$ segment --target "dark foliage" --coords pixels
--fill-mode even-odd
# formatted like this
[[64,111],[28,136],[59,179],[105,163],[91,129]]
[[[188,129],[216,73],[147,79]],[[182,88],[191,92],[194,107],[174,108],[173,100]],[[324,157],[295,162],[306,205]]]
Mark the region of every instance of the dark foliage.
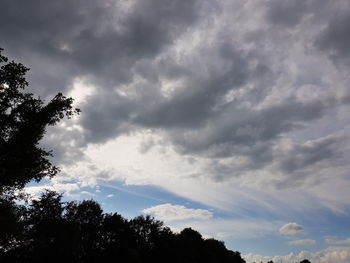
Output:
[[25,78],[25,74],[29,69],[20,63],[8,62],[7,58],[1,54],[2,49],[0,49],[0,152],[0,193],[11,190],[23,188],[25,184],[32,180],[39,181],[46,176],[51,177],[58,173],[58,168],[52,165],[47,158],[52,153],[39,147],[38,144],[42,138],[48,125],[54,125],[65,116],[69,118],[80,110],[72,108],[73,99],[64,97],[60,92],[46,105],[40,98],[35,98],[33,94],[29,93],[23,93],[28,83]]
[[164,226],[162,222],[148,216],[139,216],[131,220],[127,220],[118,214],[104,214],[99,204],[91,200],[87,200],[80,202],[62,202],[61,197],[57,192],[47,191],[39,199],[35,199],[22,206],[10,200],[0,204],[1,213],[0,220],[5,220],[6,224],[0,224],[2,228],[0,242],[0,262],[117,262],[180,262],[192,262],[245,263],[239,253],[227,250],[223,242],[213,239],[203,239],[200,233],[190,228],[186,228],[178,234],[172,232],[169,228]]

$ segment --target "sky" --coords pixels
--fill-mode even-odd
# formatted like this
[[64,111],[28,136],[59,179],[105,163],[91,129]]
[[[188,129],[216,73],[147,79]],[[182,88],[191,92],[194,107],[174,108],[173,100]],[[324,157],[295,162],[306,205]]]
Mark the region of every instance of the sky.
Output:
[[66,0],[56,1],[34,0],[1,0],[0,43],[6,56],[31,68],[27,76],[30,85],[27,89],[47,101],[60,91],[75,99],[75,106],[83,110],[80,115],[48,129],[41,146],[54,152],[53,162],[61,168],[61,173],[52,179],[30,184],[25,189],[33,195],[46,188],[62,191],[67,200],[96,199],[106,212],[117,212],[128,218],[147,213],[162,221],[176,232],[188,226],[198,230],[206,238],[213,237],[224,241],[229,249],[240,251],[248,262],[273,260],[289,263],[307,258],[314,263],[350,263],[350,163],[350,117],[349,113],[350,93],[350,2],[346,0],[164,0]]

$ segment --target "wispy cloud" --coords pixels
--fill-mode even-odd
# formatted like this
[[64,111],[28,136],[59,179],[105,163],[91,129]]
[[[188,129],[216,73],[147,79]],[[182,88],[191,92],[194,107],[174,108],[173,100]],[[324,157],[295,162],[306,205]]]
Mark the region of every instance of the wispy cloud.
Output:
[[350,238],[349,238],[342,240],[330,238],[326,238],[325,241],[327,244],[336,245],[350,245]]
[[312,239],[303,239],[299,240],[296,240],[288,242],[289,245],[295,246],[299,246],[312,245],[316,244],[316,241]]
[[196,209],[188,208],[184,206],[180,205],[175,205],[167,203],[168,204],[164,204],[155,206],[149,208],[143,209],[143,213],[148,214],[152,214],[157,218],[161,220],[168,221],[192,219],[197,219],[204,220],[209,219],[213,217],[213,213],[207,210],[203,209]]
[[284,225],[279,229],[279,233],[283,235],[296,235],[302,233],[304,230],[304,228],[300,225],[296,223],[288,223]]

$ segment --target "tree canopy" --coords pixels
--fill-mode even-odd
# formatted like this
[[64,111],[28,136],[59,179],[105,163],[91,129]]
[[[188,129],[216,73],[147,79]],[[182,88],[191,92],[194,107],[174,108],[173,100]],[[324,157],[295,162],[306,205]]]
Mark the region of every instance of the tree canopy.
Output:
[[59,93],[47,104],[42,100],[31,93],[25,93],[25,88],[29,85],[25,77],[26,73],[29,69],[22,64],[13,61],[9,62],[7,57],[1,54],[2,50],[0,47],[0,151],[0,193],[10,190],[23,188],[25,184],[32,180],[39,181],[44,177],[51,177],[57,174],[59,170],[56,166],[52,165],[48,158],[52,153],[39,147],[39,141],[43,138],[47,126],[55,124],[65,117],[69,118],[81,110],[72,107],[73,99],[68,98]]
[[37,199],[32,200],[27,204],[21,205],[14,202],[9,202],[4,206],[0,206],[11,218],[11,225],[4,226],[0,224],[0,233],[5,233],[0,236],[0,262],[108,262],[112,261],[119,262],[133,262],[146,263],[168,262],[173,263],[191,262],[245,263],[239,253],[227,250],[223,242],[213,239],[203,239],[200,233],[190,228],[186,228],[178,234],[174,233],[160,221],[148,216],[139,216],[129,220],[116,213],[104,213],[98,203],[92,200],[63,202],[61,194],[51,191],[46,191]]

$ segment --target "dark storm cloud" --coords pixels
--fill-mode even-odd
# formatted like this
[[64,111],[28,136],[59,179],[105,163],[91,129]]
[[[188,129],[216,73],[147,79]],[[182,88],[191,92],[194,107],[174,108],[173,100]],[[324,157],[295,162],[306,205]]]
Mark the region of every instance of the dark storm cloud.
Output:
[[268,2],[267,17],[268,21],[273,24],[289,27],[294,26],[299,23],[303,16],[306,10],[307,4],[308,1],[302,0],[277,0]]
[[[314,39],[312,39],[313,43],[317,48],[326,53],[336,62],[342,62],[348,64],[349,66],[350,62],[348,47],[350,44],[350,31],[349,27],[350,19],[350,6],[349,1],[343,0],[334,1],[322,0],[271,0],[265,5],[266,11],[266,19],[272,27],[276,25],[285,28],[295,28],[298,36],[302,30],[311,34],[314,34],[315,25],[320,25],[321,31],[316,34]],[[309,20],[300,28],[296,27],[303,22],[303,17]]]
[[313,19],[315,19],[321,22],[331,14],[334,8],[338,4],[332,4],[332,2],[327,0],[271,0],[266,3],[266,19],[272,26],[276,25],[285,28],[292,28],[296,26],[301,23],[303,18],[308,15],[311,15]]
[[350,4],[348,4],[348,7],[344,9],[339,11],[330,21],[324,30],[320,34],[318,38],[315,42],[315,45],[322,50],[327,52],[330,56],[335,62],[341,62],[346,63],[349,67],[350,63],[350,54],[349,50],[350,42],[350,26],[349,28],[350,20]]
[[[60,1],[60,3],[36,0],[22,2],[12,1],[2,1],[3,14],[0,19],[0,35],[5,36],[3,44],[7,54],[13,55],[31,67],[30,77],[31,87],[38,94],[43,96],[61,91],[67,91],[75,77],[86,76],[97,85],[100,89],[85,112],[83,123],[86,127],[90,139],[104,140],[110,138],[124,123],[129,121],[130,114],[142,105],[149,95],[131,100],[105,90],[116,89],[121,83],[127,83],[133,79],[133,73],[132,68],[134,64],[157,56],[163,47],[169,44],[191,24],[195,22],[200,12],[200,5],[195,1],[137,1],[126,10],[120,11],[114,1]],[[122,5],[123,0],[117,4]],[[143,95],[151,91],[147,90]]]
[[[248,78],[249,72],[248,63],[240,51],[231,46],[225,45],[218,48],[214,52],[218,51],[218,59],[223,60],[228,66],[222,71],[217,72],[210,68],[206,77],[200,78],[193,77],[185,82],[185,87],[177,92],[168,99],[164,99],[164,101],[156,105],[147,112],[141,113],[139,117],[136,121],[144,125],[152,127],[169,128],[175,127],[179,128],[184,127],[198,127],[202,126],[204,121],[211,117],[215,112],[214,108],[230,90],[238,88],[244,84]],[[184,69],[184,71],[190,72],[193,69]],[[185,75],[191,75],[189,73]]]
[[172,134],[174,142],[183,148],[185,152],[204,152],[213,156],[230,156],[236,153],[253,157],[253,153],[260,155],[261,151],[257,150],[264,144],[269,145],[272,140],[278,139],[281,134],[291,132],[295,129],[301,128],[311,121],[322,117],[324,110],[330,106],[319,101],[311,103],[302,103],[292,98],[288,98],[282,103],[265,108],[261,110],[255,110],[251,108],[241,108],[238,102],[234,101],[230,103],[220,112],[211,117],[207,116],[205,127],[199,127],[197,129],[178,131]]
[[111,85],[129,81],[132,76],[130,69],[137,59],[156,57],[159,51],[196,20],[198,7],[195,1],[138,1],[127,10],[119,10],[124,1],[74,1],[66,0],[58,2],[37,0],[26,1],[6,0],[1,3],[2,14],[0,20],[0,34],[3,39],[1,43],[8,53],[18,58],[32,68],[31,83],[41,94],[53,93],[57,90],[67,89],[68,85],[75,76],[88,75],[98,82],[107,83]]
[[[207,74],[198,73],[195,68],[179,64],[172,58],[168,58],[166,65],[163,59],[157,62],[140,60],[133,69],[134,74],[142,79],[141,83],[133,84],[126,92],[126,96],[104,90],[99,92],[88,101],[87,108],[90,114],[83,117],[83,123],[89,135],[89,140],[98,142],[107,140],[121,133],[130,131],[136,127],[144,127],[169,131],[173,130],[199,128],[208,123],[208,119],[216,117],[218,109],[214,109],[222,102],[225,95],[231,90],[241,87],[246,81],[250,73],[247,58],[243,56],[242,52],[231,45],[225,44],[209,51],[216,54],[212,58],[225,65],[223,70],[217,68],[211,60],[205,68]],[[165,78],[172,80],[184,79],[181,89],[175,91],[169,98],[160,92],[162,87],[159,78]],[[208,50],[202,50],[199,55],[203,55]],[[145,62],[147,67],[142,66]],[[260,67],[257,71],[261,71]]]
[[0,20],[0,34],[4,37],[1,44],[6,50],[6,52],[16,57],[32,68],[30,75],[31,86],[41,94],[46,94],[55,92],[59,90],[67,89],[69,83],[74,76],[80,72],[79,68],[72,64],[72,54],[63,49],[64,43],[69,43],[73,39],[81,39],[86,29],[95,30],[94,21],[99,23],[104,20],[103,15],[103,6],[92,1],[63,1],[59,2],[34,0],[32,1],[5,1],[1,3],[2,9],[2,14]]
[[[318,68],[312,71],[308,65],[320,66],[311,49],[315,48],[337,60],[349,60],[347,49],[349,45],[349,13],[345,8],[339,16],[329,18],[338,10],[329,1],[301,0],[269,1],[263,4],[248,0],[250,7],[262,7],[262,21],[255,21],[255,9],[248,10],[250,20],[231,21],[235,16],[224,9],[213,9],[210,5],[211,1],[156,0],[122,1],[64,0],[59,2],[38,0],[25,1],[5,0],[1,2],[0,33],[6,53],[31,67],[30,80],[32,89],[43,97],[60,91],[69,92],[76,77],[96,88],[81,106],[83,112],[77,124],[81,125],[80,129],[74,129],[57,138],[47,138],[45,143],[57,149],[57,159],[67,162],[78,159],[88,143],[103,143],[118,136],[146,129],[161,133],[174,147],[178,153],[195,157],[205,157],[209,159],[209,171],[215,180],[221,180],[271,166],[278,172],[290,174],[288,180],[281,180],[278,184],[290,185],[289,180],[305,179],[304,171],[332,158],[346,156],[335,148],[343,148],[338,139],[321,140],[308,145],[295,145],[287,151],[280,148],[281,141],[295,132],[305,129],[311,123],[325,119],[328,111],[346,103],[339,87],[344,83],[330,83],[333,76],[327,79],[329,72]],[[304,82],[316,86],[314,94],[302,95]],[[246,159],[245,163],[237,166],[235,162],[221,162],[231,157],[241,157]],[[154,142],[142,143],[140,152],[147,152]],[[338,92],[327,92],[328,85],[334,87]],[[54,134],[63,134],[58,127]],[[306,69],[302,73],[299,65]],[[280,155],[276,154],[276,149],[281,151]]]

